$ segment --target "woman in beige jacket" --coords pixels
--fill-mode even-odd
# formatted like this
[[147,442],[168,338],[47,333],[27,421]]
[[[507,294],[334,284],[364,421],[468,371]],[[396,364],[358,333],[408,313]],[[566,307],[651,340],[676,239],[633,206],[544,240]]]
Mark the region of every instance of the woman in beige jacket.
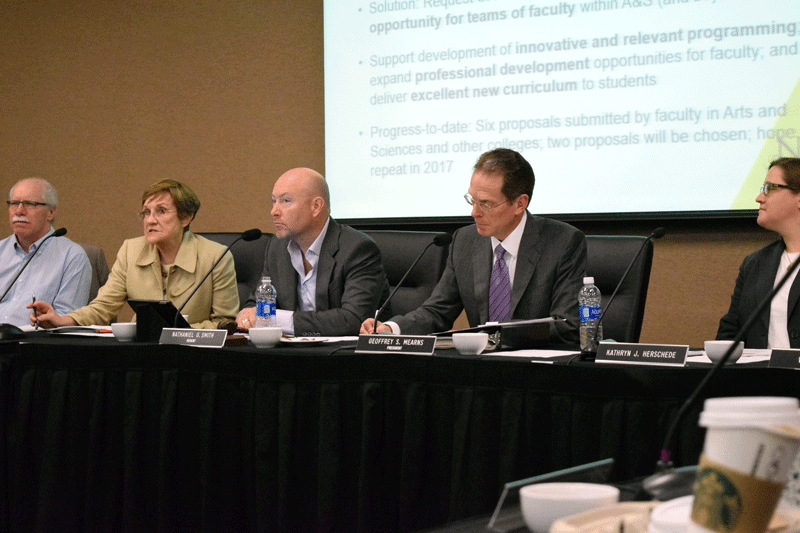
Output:
[[[193,234],[188,228],[200,206],[200,202],[193,190],[186,185],[173,180],[162,180],[149,187],[143,192],[141,217],[145,236],[124,241],[106,284],[100,289],[96,298],[87,305],[63,316],[58,315],[47,302],[37,302],[27,307],[36,307],[40,326],[47,328],[56,326],[109,324],[118,314],[127,299],[170,300],[177,308],[182,305],[224,250],[224,246]],[[233,321],[239,309],[239,303],[233,257],[228,253],[182,311],[193,328],[215,329],[222,320]]]

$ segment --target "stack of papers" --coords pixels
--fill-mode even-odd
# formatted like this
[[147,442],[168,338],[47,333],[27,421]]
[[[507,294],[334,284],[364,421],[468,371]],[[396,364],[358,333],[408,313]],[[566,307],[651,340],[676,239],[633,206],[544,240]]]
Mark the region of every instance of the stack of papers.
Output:
[[[733,364],[747,364],[765,361],[769,361],[771,354],[771,349],[751,349],[745,348],[741,357]],[[704,350],[690,350],[687,354],[687,362],[698,363],[713,363],[706,354]]]
[[92,325],[90,326],[66,326],[58,327],[47,330],[49,333],[84,336],[99,337],[114,337],[110,326],[96,325]]

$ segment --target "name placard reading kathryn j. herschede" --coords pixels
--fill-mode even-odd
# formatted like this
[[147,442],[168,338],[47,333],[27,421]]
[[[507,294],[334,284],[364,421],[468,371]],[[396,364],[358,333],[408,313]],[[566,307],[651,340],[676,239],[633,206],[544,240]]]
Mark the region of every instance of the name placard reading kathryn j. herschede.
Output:
[[605,343],[601,342],[598,346],[598,350],[595,360],[597,362],[673,366],[685,366],[686,358],[689,347],[680,345],[669,345],[614,343]]
[[436,336],[428,336],[394,335],[374,334],[365,334],[359,336],[355,353],[408,353],[422,355],[432,355],[435,347]]

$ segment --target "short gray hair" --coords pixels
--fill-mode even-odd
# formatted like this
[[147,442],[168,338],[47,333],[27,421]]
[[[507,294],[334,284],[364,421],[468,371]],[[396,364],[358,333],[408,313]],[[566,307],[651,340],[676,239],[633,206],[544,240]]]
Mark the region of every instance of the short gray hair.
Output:
[[46,180],[41,178],[37,178],[27,178],[19,181],[13,185],[9,191],[9,199],[10,201],[14,189],[21,183],[27,181],[34,181],[38,183],[42,186],[42,201],[52,207],[56,207],[58,203],[58,195],[56,189]]

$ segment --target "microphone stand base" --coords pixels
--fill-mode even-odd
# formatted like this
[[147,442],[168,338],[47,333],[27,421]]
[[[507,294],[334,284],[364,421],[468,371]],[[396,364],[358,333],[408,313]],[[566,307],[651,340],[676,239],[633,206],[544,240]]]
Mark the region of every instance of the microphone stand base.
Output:
[[580,360],[583,361],[595,361],[596,355],[596,351],[581,351],[580,356]]

